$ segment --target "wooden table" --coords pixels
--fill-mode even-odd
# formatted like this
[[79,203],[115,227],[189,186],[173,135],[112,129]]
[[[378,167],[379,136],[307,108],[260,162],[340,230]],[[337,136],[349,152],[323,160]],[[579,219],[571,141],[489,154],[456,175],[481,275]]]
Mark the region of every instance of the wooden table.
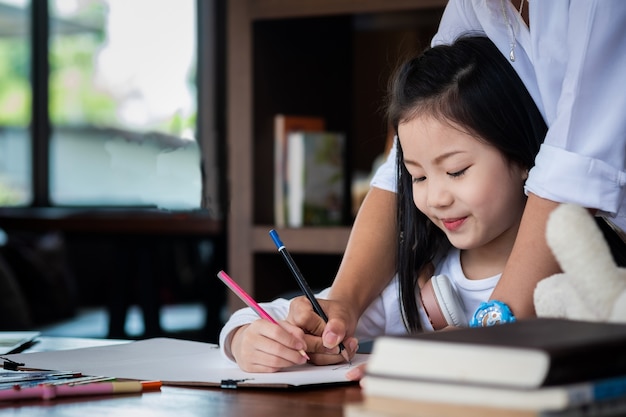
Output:
[[[138,417],[159,416],[178,417],[195,416],[244,417],[317,416],[330,417],[343,415],[343,405],[348,402],[362,401],[361,388],[357,385],[291,390],[249,389],[230,390],[217,388],[199,388],[163,386],[160,392],[148,392],[136,395],[123,395],[83,398],[65,398],[48,401],[25,401],[0,406],[0,416],[11,411],[13,415],[54,417],[57,416],[95,417],[128,416]],[[86,339],[41,337],[40,342],[25,351],[37,351],[101,345],[108,342],[101,339]],[[111,343],[124,343],[120,340],[112,340]]]

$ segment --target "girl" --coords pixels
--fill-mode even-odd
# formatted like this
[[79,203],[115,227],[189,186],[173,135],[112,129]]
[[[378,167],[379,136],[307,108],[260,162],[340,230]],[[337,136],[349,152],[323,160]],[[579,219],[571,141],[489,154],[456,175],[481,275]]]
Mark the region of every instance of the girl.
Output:
[[402,67],[392,83],[388,118],[398,135],[398,214],[399,234],[397,272],[399,280],[403,316],[410,330],[419,330],[423,327],[417,318],[416,277],[431,271],[434,262],[435,275],[446,274],[460,293],[464,306],[467,324],[480,303],[488,299],[503,269],[514,242],[525,203],[524,184],[547,128],[537,108],[514,71],[487,38],[460,39],[452,48],[436,47]]
[[[447,277],[463,308],[462,326],[467,324],[478,303],[488,299],[497,282],[513,244],[525,204],[524,183],[546,131],[546,124],[518,76],[495,46],[485,37],[465,37],[449,45],[435,46],[401,66],[390,84],[388,110],[390,122],[398,136],[398,205],[397,209],[398,241],[397,275],[362,315],[357,325],[356,336],[365,340],[385,334],[396,334],[433,329],[426,311],[419,302],[420,287],[433,274]],[[343,360],[336,349],[320,354],[319,337],[307,337],[301,328],[284,321],[279,326],[259,319],[251,309],[242,309],[234,313],[220,333],[220,345],[226,357],[237,362],[243,370],[253,372],[273,372],[305,361],[298,351],[305,348],[314,363],[331,363]],[[291,302],[282,298],[263,306],[277,319],[286,319]],[[351,355],[357,350],[357,340],[352,338],[343,342]],[[327,288],[318,297],[325,298],[329,292]]]

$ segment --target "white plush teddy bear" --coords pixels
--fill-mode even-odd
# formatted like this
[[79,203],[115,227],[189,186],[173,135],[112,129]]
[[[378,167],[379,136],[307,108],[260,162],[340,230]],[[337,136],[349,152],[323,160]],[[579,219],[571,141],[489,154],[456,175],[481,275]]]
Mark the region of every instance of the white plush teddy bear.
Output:
[[546,235],[547,241],[555,256],[563,272],[549,277],[539,282],[534,293],[534,300],[537,317],[558,317],[581,320],[613,322],[626,322],[626,268],[618,268],[612,257],[607,243],[593,219],[584,208],[570,204],[563,204],[553,211],[548,220]]

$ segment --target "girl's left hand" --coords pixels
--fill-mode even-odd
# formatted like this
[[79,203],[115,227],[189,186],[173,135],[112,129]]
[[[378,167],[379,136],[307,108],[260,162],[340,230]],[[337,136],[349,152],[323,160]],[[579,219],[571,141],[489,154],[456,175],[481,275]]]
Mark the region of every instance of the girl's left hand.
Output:
[[365,373],[366,364],[361,364],[351,369],[346,373],[346,377],[350,380],[353,381],[359,381],[364,377]]

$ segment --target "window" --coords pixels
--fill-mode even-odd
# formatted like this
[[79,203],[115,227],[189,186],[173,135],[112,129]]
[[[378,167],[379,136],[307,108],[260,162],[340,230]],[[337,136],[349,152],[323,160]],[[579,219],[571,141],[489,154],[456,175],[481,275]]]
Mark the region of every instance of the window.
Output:
[[27,204],[32,200],[31,187],[31,140],[28,129],[31,118],[31,106],[32,100],[29,73],[31,48],[29,40],[30,24],[27,11],[28,0],[0,0],[0,205],[20,205]]
[[[154,207],[183,210],[200,208],[211,188],[203,174],[203,164],[215,165],[215,144],[202,141],[201,131],[212,137],[213,122],[204,120],[205,129],[199,128],[200,85],[210,86],[212,82],[212,57],[201,57],[198,52],[211,53],[212,49],[198,46],[199,34],[198,22],[212,23],[198,17],[201,5],[208,10],[210,2],[189,0],[47,0],[0,0],[0,206],[29,206],[37,199],[38,190],[45,189],[44,201],[56,206],[107,207]],[[46,52],[42,86],[29,79],[31,50],[34,61],[42,47]],[[49,120],[50,131],[43,130],[46,142],[44,159],[37,162],[37,129],[42,123],[37,121]],[[45,115],[39,119],[31,113],[38,88],[45,88]],[[32,8],[33,19],[47,18],[48,32],[40,39],[29,28]],[[44,187],[37,187],[37,168],[48,165],[42,177],[47,182]],[[42,76],[42,69],[35,64],[33,81]],[[201,61],[207,64],[203,71],[198,70]],[[203,118],[212,117],[210,112],[203,111]],[[213,38],[202,38],[205,46]],[[208,196],[215,203],[217,197]]]

